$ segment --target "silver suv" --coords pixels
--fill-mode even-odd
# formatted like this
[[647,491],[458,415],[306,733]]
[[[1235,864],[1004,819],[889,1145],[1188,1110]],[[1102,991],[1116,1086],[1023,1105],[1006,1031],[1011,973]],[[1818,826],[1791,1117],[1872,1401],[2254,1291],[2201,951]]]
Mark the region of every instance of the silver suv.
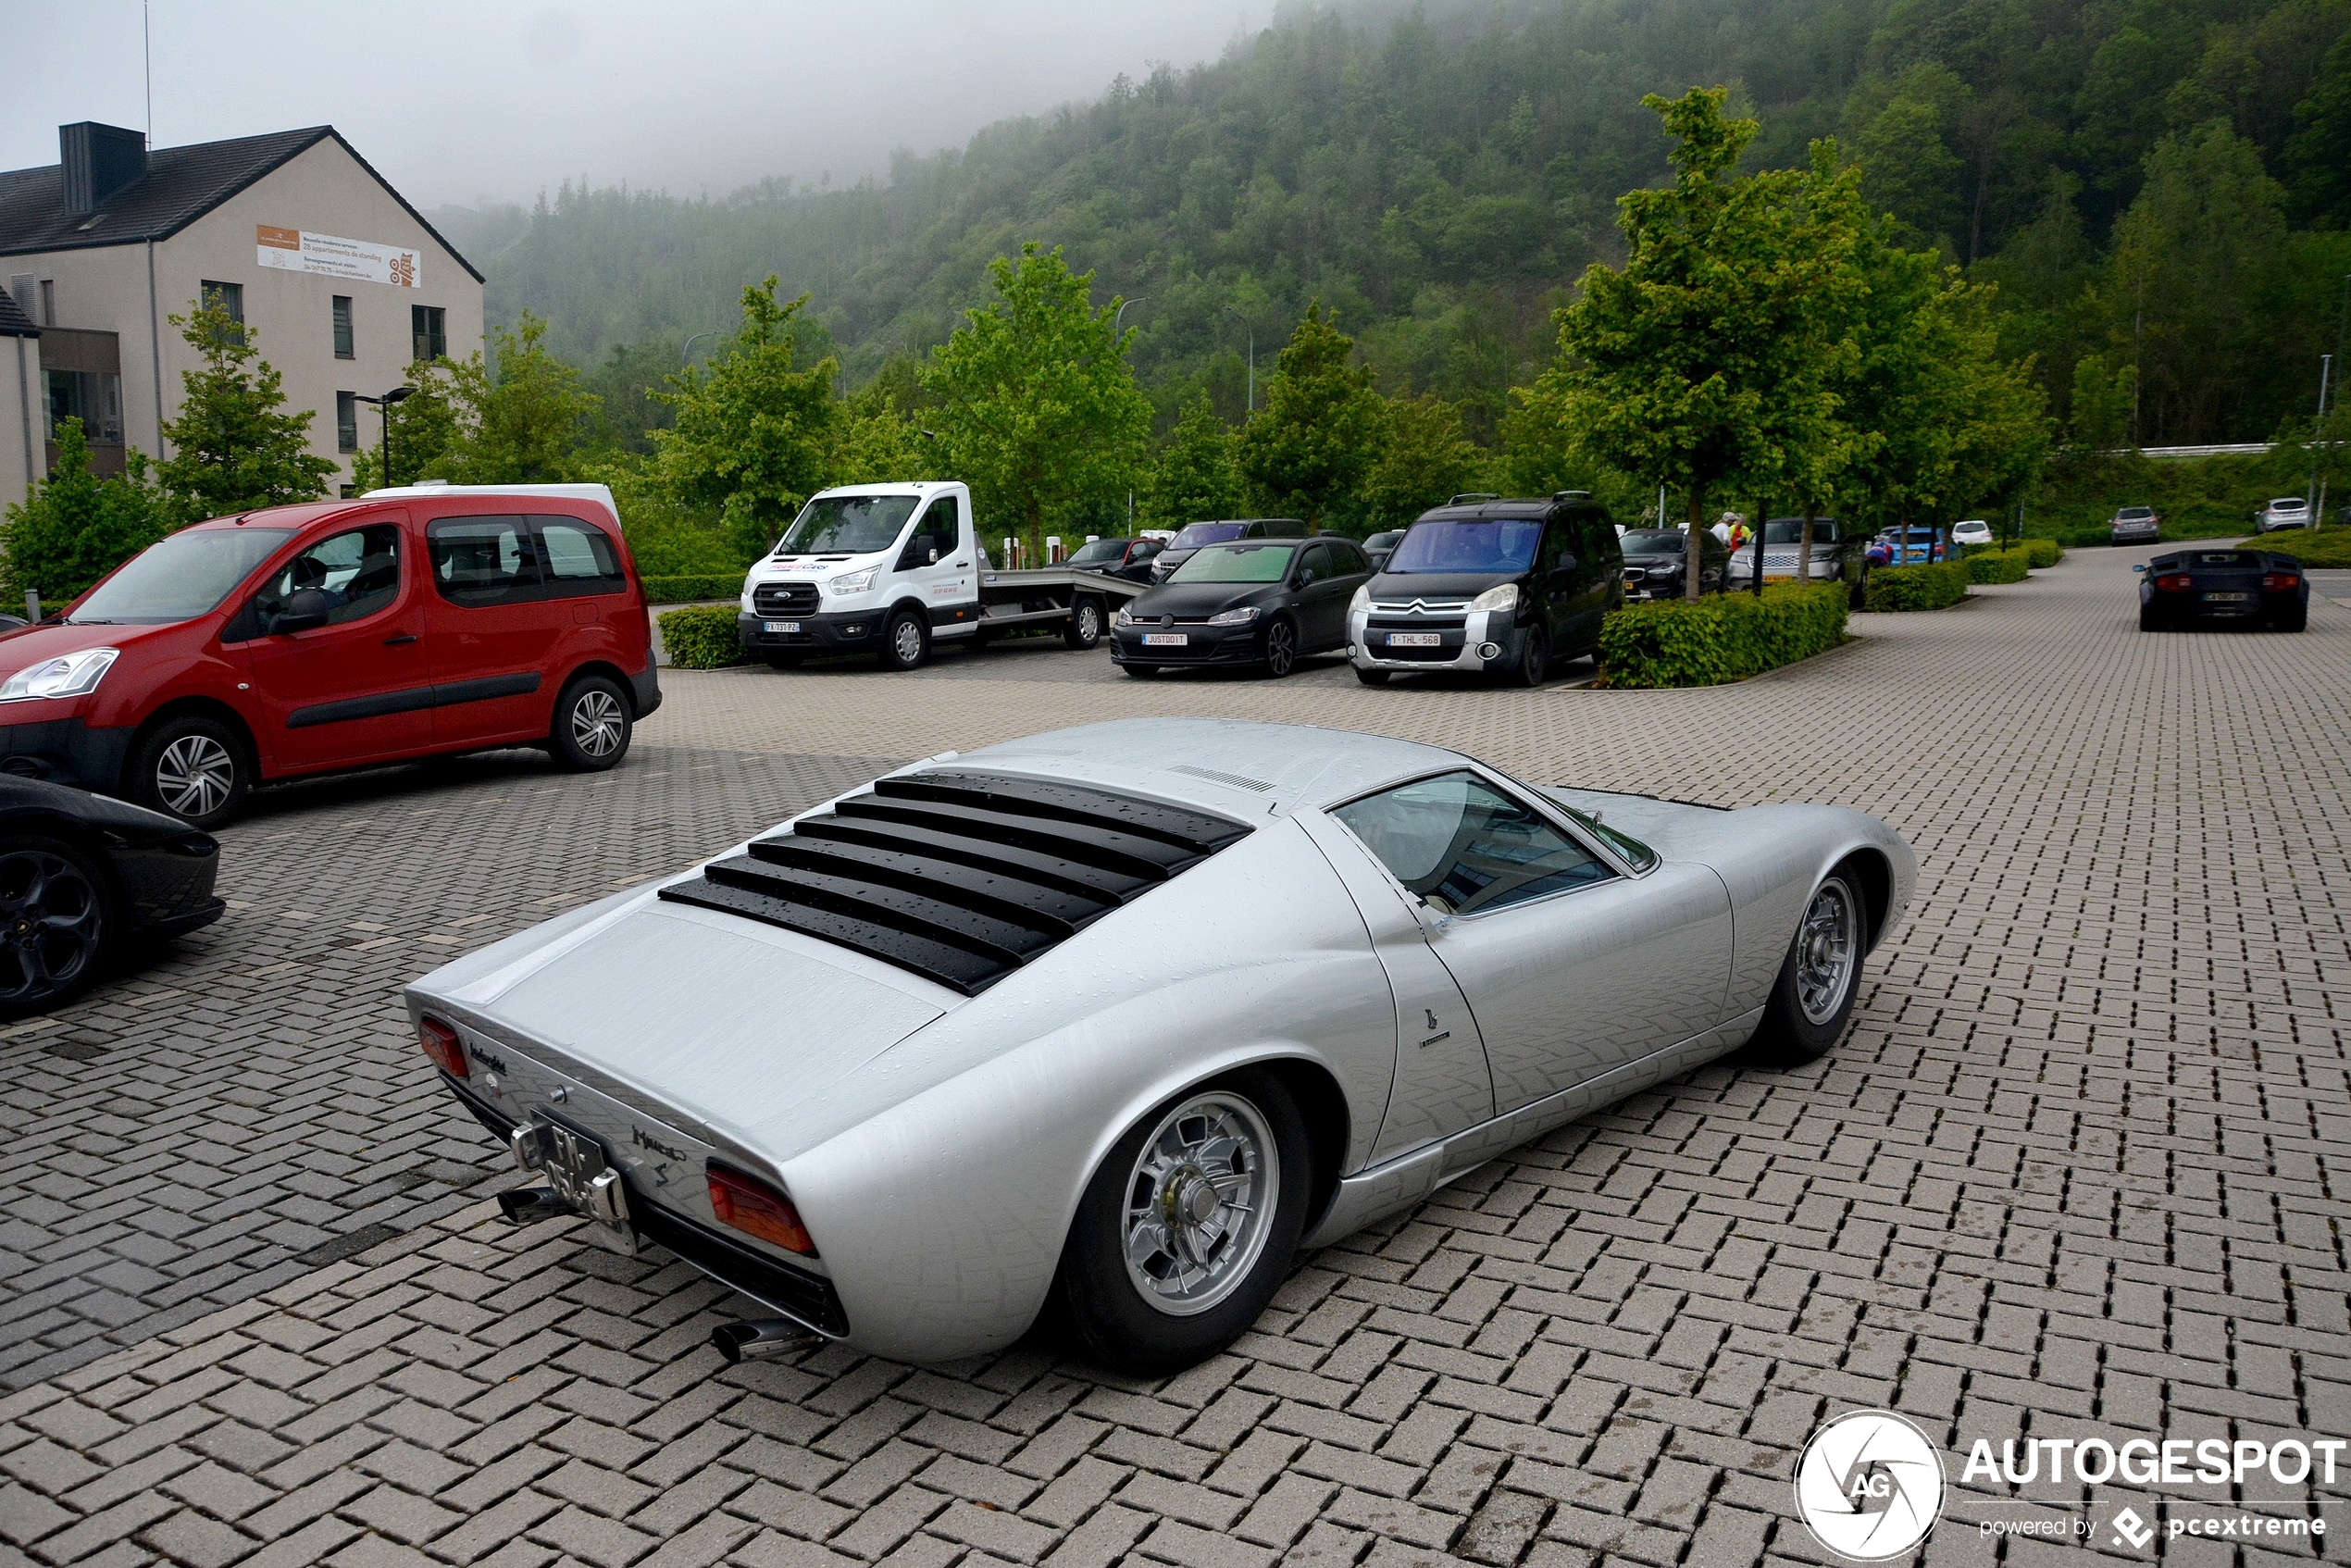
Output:
[[2257,516],[2258,531],[2264,532],[2289,528],[2307,527],[2313,518],[2307,499],[2295,496],[2272,499]]
[[2120,508],[2110,523],[2110,542],[2115,545],[2158,541],[2159,538],[2161,518],[2149,506],[2133,505]]

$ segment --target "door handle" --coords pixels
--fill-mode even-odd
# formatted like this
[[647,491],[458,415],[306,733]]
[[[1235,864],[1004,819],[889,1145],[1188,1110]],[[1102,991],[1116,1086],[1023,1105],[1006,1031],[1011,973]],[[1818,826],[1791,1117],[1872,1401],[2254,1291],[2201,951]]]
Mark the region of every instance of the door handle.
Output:
[[388,647],[398,646],[416,642],[419,640],[417,635],[412,633],[401,633],[383,640],[383,645]]

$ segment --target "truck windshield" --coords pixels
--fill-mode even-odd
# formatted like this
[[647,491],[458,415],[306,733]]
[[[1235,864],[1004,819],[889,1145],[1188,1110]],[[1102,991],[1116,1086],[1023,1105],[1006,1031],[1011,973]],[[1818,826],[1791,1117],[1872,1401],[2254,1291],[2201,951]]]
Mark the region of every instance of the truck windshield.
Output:
[[777,555],[817,554],[862,554],[891,548],[921,498],[911,494],[819,496],[809,501],[773,552]]
[[213,610],[292,533],[287,529],[236,528],[183,531],[165,538],[131,560],[97,588],[65,618],[68,624],[169,624],[192,619]]
[[1543,527],[1541,518],[1500,518],[1497,519],[1424,521],[1414,524],[1386,565],[1387,574],[1516,573],[1524,571],[1532,565]]

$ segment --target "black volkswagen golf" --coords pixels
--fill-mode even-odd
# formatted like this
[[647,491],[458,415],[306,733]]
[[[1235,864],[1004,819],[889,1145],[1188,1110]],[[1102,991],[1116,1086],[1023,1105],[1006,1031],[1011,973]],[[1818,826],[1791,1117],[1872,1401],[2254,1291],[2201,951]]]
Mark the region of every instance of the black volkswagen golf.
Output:
[[1547,499],[1464,498],[1423,514],[1349,610],[1349,652],[1359,679],[1367,684],[1385,684],[1395,672],[1491,671],[1516,684],[1538,685],[1556,663],[1597,652],[1603,616],[1623,604],[1623,554],[1609,513],[1584,492],[1561,492]]
[[1299,656],[1344,647],[1350,600],[1371,575],[1370,563],[1354,541],[1333,536],[1304,540],[1254,540],[1203,545],[1180,565],[1168,580],[1144,591],[1119,611],[1113,625],[1112,658],[1131,676],[1148,677],[1164,666],[1204,664],[1255,665],[1275,678],[1289,674]]
[[2140,575],[2140,630],[2156,631],[2178,628],[2202,618],[2266,626],[2280,631],[2299,632],[2306,628],[2309,586],[2299,560],[2288,555],[2242,549],[2195,549],[2168,554],[2133,569]]

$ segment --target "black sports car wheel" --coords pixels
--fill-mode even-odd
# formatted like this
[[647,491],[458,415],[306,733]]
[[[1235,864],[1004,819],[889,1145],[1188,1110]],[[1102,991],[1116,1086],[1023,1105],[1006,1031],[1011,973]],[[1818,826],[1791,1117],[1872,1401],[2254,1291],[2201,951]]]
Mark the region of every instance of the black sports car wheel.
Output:
[[2143,632],[2156,632],[2169,629],[2169,621],[2152,604],[2142,604],[2139,613],[2139,629]]
[[2304,631],[2307,626],[2307,604],[2298,604],[2279,610],[2270,616],[2270,624],[2273,629],[2283,632],[2296,633]]
[[142,736],[134,749],[127,775],[128,792],[139,803],[207,830],[224,824],[240,811],[253,781],[253,764],[241,736],[219,721],[201,716],[187,716],[166,721]]
[[1813,1061],[1829,1052],[1845,1030],[1857,998],[1866,944],[1867,908],[1857,885],[1842,868],[1824,878],[1809,901],[1751,1045],[1760,1057],[1775,1064],[1793,1065]]
[[112,934],[103,875],[76,846],[46,835],[0,839],[0,1014],[14,1015],[55,1006],[84,989],[101,971]]
[[634,728],[628,694],[611,678],[583,674],[567,685],[556,702],[550,737],[550,753],[566,770],[578,772],[603,771],[617,765],[627,753]]
[[1250,1068],[1186,1092],[1144,1117],[1113,1147],[1082,1196],[1062,1258],[1057,1286],[1073,1327],[1088,1354],[1113,1369],[1151,1376],[1193,1364],[1230,1344],[1257,1319],[1287,1272],[1302,1227],[1312,1159],[1294,1101],[1274,1076]]
[[1294,625],[1287,618],[1277,617],[1265,628],[1263,663],[1264,675],[1276,678],[1287,677],[1294,669],[1298,654],[1297,633]]

